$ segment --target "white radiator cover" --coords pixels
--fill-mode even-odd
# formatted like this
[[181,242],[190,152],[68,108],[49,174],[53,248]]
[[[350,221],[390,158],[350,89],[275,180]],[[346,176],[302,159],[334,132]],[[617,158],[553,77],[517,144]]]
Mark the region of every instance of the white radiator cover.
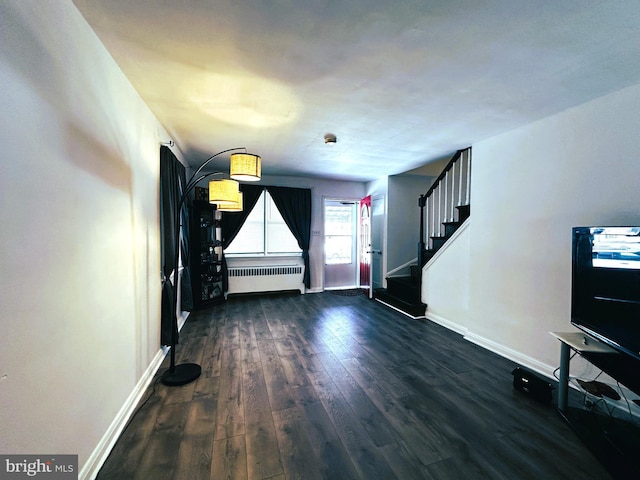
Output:
[[305,287],[303,282],[304,270],[304,265],[248,265],[228,267],[228,290],[225,295],[240,293],[251,293],[292,290],[299,290],[301,294],[305,294]]

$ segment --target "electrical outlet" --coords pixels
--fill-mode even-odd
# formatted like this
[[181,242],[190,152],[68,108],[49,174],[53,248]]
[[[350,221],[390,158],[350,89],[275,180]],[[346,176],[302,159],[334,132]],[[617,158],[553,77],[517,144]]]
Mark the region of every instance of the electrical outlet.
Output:
[[319,230],[313,230],[312,232],[312,236],[319,236],[321,235],[321,231]]

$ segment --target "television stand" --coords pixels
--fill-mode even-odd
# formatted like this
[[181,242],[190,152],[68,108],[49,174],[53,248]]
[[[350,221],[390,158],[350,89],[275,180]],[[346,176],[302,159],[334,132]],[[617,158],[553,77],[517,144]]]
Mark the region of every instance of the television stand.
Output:
[[[621,353],[596,339],[582,332],[549,332],[561,342],[560,369],[558,381],[557,400],[558,411],[577,435],[616,479],[640,478],[640,461],[638,457],[640,450],[640,432],[639,421],[633,418],[632,411],[625,415],[605,414],[586,404],[582,405],[569,401],[569,367],[572,350],[636,394],[640,396],[640,362],[631,356]],[[594,397],[598,402],[602,396],[597,395]],[[628,401],[627,405],[631,409],[632,402]],[[585,391],[585,395],[593,395]]]
[[568,399],[569,372],[570,352],[573,349],[581,355],[590,353],[601,354],[618,354],[614,349],[590,336],[584,333],[578,332],[549,332],[561,342],[560,366],[558,392],[558,410],[562,412],[566,411]]

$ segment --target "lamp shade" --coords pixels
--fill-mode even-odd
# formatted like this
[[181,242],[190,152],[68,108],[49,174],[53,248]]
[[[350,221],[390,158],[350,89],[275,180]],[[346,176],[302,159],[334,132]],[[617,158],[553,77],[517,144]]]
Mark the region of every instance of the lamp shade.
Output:
[[261,177],[261,157],[257,155],[245,153],[233,153],[230,157],[230,177],[235,180],[242,181],[258,181]]
[[218,179],[209,181],[209,203],[230,202],[236,202],[239,191],[239,185],[237,181],[225,179]]
[[237,198],[237,202],[219,202],[217,210],[223,212],[241,212],[243,209],[243,196],[242,192],[238,192]]

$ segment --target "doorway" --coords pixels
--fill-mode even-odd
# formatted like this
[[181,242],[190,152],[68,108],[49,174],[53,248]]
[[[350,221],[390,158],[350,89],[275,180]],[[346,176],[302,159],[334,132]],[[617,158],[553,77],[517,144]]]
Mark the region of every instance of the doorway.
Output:
[[355,288],[357,284],[358,259],[357,246],[358,201],[350,200],[324,199],[324,245],[325,249],[324,262],[324,289],[342,289]]

